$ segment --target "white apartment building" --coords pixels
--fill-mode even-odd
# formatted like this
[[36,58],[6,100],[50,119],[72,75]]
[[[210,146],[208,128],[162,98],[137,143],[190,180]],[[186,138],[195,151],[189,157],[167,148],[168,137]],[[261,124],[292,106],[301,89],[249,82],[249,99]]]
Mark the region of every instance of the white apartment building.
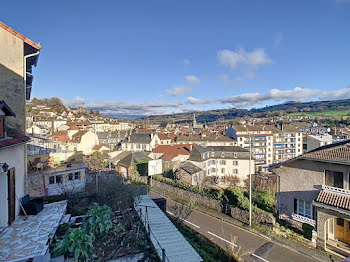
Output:
[[248,149],[251,147],[253,157],[255,158],[256,171],[264,171],[270,165],[284,161],[302,154],[302,132],[294,127],[280,125],[279,127],[258,125],[256,126],[234,126],[227,128],[225,134],[237,140],[238,146]]
[[[240,179],[243,185],[243,181],[249,178],[249,151],[241,147],[235,146],[227,147],[229,146],[210,146],[206,147],[195,145],[192,149],[188,161],[192,163],[203,170],[206,176],[217,176],[219,179],[219,183],[225,183],[225,178],[231,176],[236,176]],[[251,172],[253,175],[254,171],[255,162],[252,158],[251,163]]]

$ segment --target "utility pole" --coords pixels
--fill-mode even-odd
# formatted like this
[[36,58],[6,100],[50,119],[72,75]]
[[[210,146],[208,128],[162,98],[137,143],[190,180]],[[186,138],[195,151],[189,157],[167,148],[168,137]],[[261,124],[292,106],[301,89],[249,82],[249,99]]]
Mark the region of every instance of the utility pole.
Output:
[[248,133],[249,143],[249,225],[251,228],[252,222],[252,182],[251,175],[252,177],[251,170],[251,162],[252,158],[251,145],[251,138],[250,133],[247,127],[244,124],[244,126]]

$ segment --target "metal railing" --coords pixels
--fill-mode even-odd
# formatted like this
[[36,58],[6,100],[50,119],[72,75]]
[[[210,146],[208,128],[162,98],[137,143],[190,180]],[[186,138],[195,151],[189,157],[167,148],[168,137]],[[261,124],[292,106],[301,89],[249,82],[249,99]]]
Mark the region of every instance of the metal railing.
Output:
[[[145,207],[145,214],[142,213],[142,209],[140,208],[134,208],[139,211],[140,212],[138,212],[141,218],[141,221],[144,217],[144,224],[149,238],[153,244],[154,246],[154,242],[151,239],[151,234],[155,240],[157,245],[158,245],[161,250],[161,254],[158,253],[158,250],[157,252],[162,262],[170,262],[170,260],[167,256],[165,250],[165,248],[163,248],[157,239],[155,235],[152,231],[150,227],[148,216],[148,208],[156,208],[156,207],[144,205],[137,205],[137,207],[141,207],[141,206]],[[157,251],[156,247],[155,248]]]
[[330,186],[326,185],[322,185],[322,189],[325,190],[330,191],[336,193],[340,193],[348,195],[350,195],[350,190],[348,190],[340,188]]
[[314,226],[316,225],[316,221],[312,219],[302,216],[298,214],[293,213],[292,216],[293,219],[299,222],[306,223],[311,225]]

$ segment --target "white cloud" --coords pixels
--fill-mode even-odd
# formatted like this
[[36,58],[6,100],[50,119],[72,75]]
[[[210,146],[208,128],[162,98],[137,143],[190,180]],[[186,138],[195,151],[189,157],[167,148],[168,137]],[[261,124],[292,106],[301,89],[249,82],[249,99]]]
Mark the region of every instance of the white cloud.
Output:
[[189,59],[184,59],[183,63],[186,65],[189,65],[191,63]]
[[86,103],[85,99],[78,96],[72,99],[61,99],[63,104],[66,106],[72,107],[73,108],[82,106]]
[[178,86],[173,86],[173,88],[171,89],[166,90],[166,93],[172,96],[180,96],[186,93],[191,93],[192,91],[192,89],[190,88],[188,88],[182,85]]
[[272,89],[266,93],[246,93],[225,98],[220,100],[221,103],[228,103],[234,106],[239,107],[249,107],[254,106],[268,102],[278,102],[292,100],[296,101],[317,100],[332,100],[350,98],[350,87],[338,90],[331,91],[327,91],[316,89],[310,89],[299,87],[295,87],[294,89],[286,90]]
[[193,97],[188,97],[187,96],[185,104],[186,103],[187,104],[195,105],[206,104],[211,104],[215,102],[217,100],[213,99],[203,100]]
[[279,46],[283,40],[283,34],[280,32],[275,36],[273,45],[275,48]]
[[268,56],[263,48],[258,48],[254,49],[250,52],[249,52],[242,48],[240,48],[235,51],[229,50],[227,49],[218,51],[217,56],[218,60],[221,65],[229,67],[232,70],[236,70],[239,66],[248,67],[252,69],[256,69],[263,65],[270,64],[273,62]]
[[185,78],[187,83],[197,85],[195,84],[200,84],[200,82],[201,82],[199,78],[194,75],[189,75],[185,76]]

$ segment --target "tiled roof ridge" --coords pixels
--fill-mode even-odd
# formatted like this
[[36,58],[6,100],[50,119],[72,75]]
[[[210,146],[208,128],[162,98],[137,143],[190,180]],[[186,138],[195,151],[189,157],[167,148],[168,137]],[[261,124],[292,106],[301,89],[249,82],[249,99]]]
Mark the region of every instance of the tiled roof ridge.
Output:
[[23,35],[4,23],[0,21],[0,27],[17,37],[22,40],[29,45],[39,50],[43,48],[42,47],[40,44],[36,43]]

